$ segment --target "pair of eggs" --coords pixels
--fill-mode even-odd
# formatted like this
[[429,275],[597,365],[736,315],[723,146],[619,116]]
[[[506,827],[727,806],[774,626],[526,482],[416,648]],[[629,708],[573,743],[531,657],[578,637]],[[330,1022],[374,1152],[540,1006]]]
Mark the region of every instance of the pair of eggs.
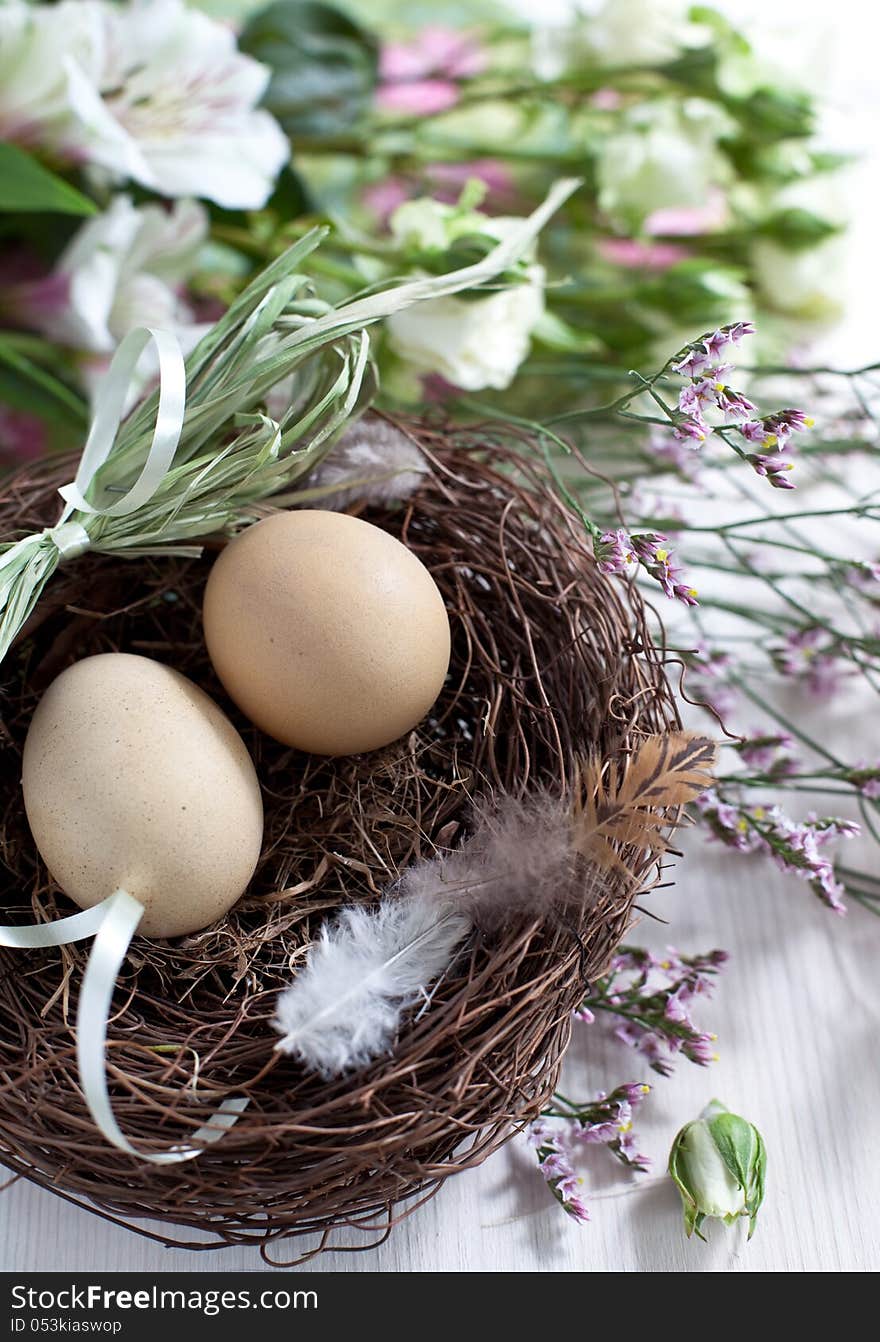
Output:
[[[242,739],[217,704],[179,672],[145,657],[113,652],[84,659],[67,669],[50,686],[34,714],[23,751],[24,806],[37,847],[58,885],[83,909],[124,888],[146,908],[139,931],[148,936],[169,937],[199,930],[224,914],[245,891],[261,854],[263,805],[255,769]],[[347,514],[306,510],[273,515],[245,531],[220,554],[209,577],[204,600],[204,636],[215,671],[231,698],[260,729],[284,743],[317,754],[342,755],[371,750],[395,740],[421,720],[438,695],[448,668],[450,637],[446,609],[431,576],[412,552],[386,532]]]

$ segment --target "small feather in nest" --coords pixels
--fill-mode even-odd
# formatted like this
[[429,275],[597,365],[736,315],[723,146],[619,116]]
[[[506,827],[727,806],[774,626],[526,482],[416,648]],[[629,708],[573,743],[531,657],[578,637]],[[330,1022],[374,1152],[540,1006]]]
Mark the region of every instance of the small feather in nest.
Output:
[[367,415],[346,430],[328,455],[303,483],[303,490],[319,507],[340,511],[355,502],[392,502],[410,497],[429,470],[426,458],[409,437],[389,422],[375,415]]
[[554,797],[544,790],[523,798],[483,801],[475,807],[471,837],[458,849],[411,865],[374,909],[349,906],[322,930],[297,978],[279,997],[276,1026],[282,1037],[277,1046],[328,1078],[362,1066],[391,1049],[405,1009],[428,999],[428,987],[449,968],[475,925],[487,932],[521,918],[540,920],[585,907],[602,895],[613,904],[631,897],[643,884],[646,871],[669,847],[668,834],[680,817],[681,808],[710,785],[716,747],[704,738],[674,733],[649,737],[625,761],[584,766],[574,796]]

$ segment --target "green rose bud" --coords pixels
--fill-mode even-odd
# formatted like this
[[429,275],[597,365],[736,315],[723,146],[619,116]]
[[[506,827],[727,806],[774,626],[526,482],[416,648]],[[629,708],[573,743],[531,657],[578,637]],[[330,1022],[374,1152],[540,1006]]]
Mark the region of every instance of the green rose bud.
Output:
[[749,1217],[749,1238],[753,1235],[758,1210],[763,1200],[766,1168],[766,1149],[759,1130],[748,1121],[732,1113],[717,1100],[712,1100],[697,1120],[685,1124],[673,1141],[668,1170],[681,1194],[686,1232],[689,1237],[695,1232],[702,1238],[701,1227],[707,1217],[719,1219],[729,1226],[742,1216]]

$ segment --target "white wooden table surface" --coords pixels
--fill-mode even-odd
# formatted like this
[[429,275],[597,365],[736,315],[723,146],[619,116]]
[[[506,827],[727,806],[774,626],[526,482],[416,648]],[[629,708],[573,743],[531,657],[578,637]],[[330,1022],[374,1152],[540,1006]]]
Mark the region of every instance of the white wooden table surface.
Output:
[[[638,938],[658,947],[670,941],[685,953],[722,946],[733,954],[714,1001],[702,1007],[699,1020],[719,1034],[720,1060],[707,1070],[682,1062],[671,1079],[658,1079],[638,1124],[643,1148],[655,1158],[655,1175],[631,1179],[603,1148],[589,1151],[587,1194],[593,1220],[578,1228],[552,1203],[521,1138],[477,1170],[456,1176],[378,1249],[362,1254],[327,1252],[310,1265],[318,1271],[841,1271],[874,1270],[880,1265],[880,1159],[880,1070],[878,1066],[880,921],[855,906],[846,920],[834,918],[798,883],[762,863],[731,857],[690,834],[676,889],[655,894],[652,907],[672,924],[667,930],[646,921]],[[0,1194],[0,1270],[262,1270],[256,1250],[234,1249],[208,1253],[169,1250],[105,1223],[22,1181]],[[759,1124],[769,1149],[768,1193],[754,1240],[747,1246],[742,1228],[711,1227],[709,1245],[684,1239],[675,1188],[661,1176],[672,1135],[714,1095]],[[810,36],[812,21],[835,85],[876,124],[878,98],[871,63],[877,48],[878,14],[870,0],[840,0],[834,10],[834,48],[823,47],[827,22],[818,3],[773,0],[772,14]],[[571,1093],[587,1093],[625,1079],[643,1079],[637,1058],[617,1045],[603,1046],[598,1026],[580,1027],[570,1059]],[[853,317],[834,345],[840,360],[878,357],[865,335],[874,328],[876,296],[863,281],[855,290]],[[854,230],[855,275],[872,276],[876,209],[863,208]],[[838,721],[830,709],[826,739],[848,748],[862,725],[857,716]],[[860,199],[877,201],[877,161],[860,174]],[[734,13],[756,8],[749,0],[730,0],[722,7]],[[363,1239],[350,1232],[340,1242],[353,1247]]]

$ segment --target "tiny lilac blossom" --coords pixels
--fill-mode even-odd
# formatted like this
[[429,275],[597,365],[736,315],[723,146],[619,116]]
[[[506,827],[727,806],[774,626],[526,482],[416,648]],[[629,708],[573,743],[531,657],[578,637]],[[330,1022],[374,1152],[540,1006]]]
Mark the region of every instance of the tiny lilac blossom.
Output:
[[789,479],[788,474],[793,468],[793,463],[784,458],[762,454],[748,454],[746,459],[758,475],[764,477],[773,488],[791,490],[795,488],[794,483]]
[[821,850],[834,839],[853,837],[859,833],[859,826],[853,822],[832,817],[808,816],[803,822],[795,822],[785,815],[778,806],[767,807],[725,802],[713,789],[699,799],[697,806],[713,837],[728,847],[741,852],[761,852],[769,855],[780,869],[806,882],[821,901],[838,914],[845,913],[844,888],[836,876],[832,862]]
[[595,1008],[619,1017],[613,1032],[619,1041],[638,1052],[660,1075],[668,1075],[678,1054],[701,1066],[715,1059],[715,1036],[698,1029],[690,1015],[692,1003],[711,994],[712,981],[727,959],[726,952],[717,950],[701,956],[685,957],[671,947],[663,958],[641,948],[624,948],[614,956],[608,975],[596,983],[585,1003],[591,1010]]
[[777,670],[789,679],[802,683],[817,698],[829,699],[838,688],[843,674],[843,668],[833,640],[823,629],[816,627],[796,629],[788,634],[780,645],[771,650],[772,660]]
[[643,567],[649,575],[657,581],[668,598],[678,600],[689,607],[697,604],[697,590],[682,580],[683,572],[666,545],[667,538],[658,532],[630,533],[621,527],[601,534],[594,543],[594,551],[600,571],[609,574],[625,574],[631,565],[637,564]]

